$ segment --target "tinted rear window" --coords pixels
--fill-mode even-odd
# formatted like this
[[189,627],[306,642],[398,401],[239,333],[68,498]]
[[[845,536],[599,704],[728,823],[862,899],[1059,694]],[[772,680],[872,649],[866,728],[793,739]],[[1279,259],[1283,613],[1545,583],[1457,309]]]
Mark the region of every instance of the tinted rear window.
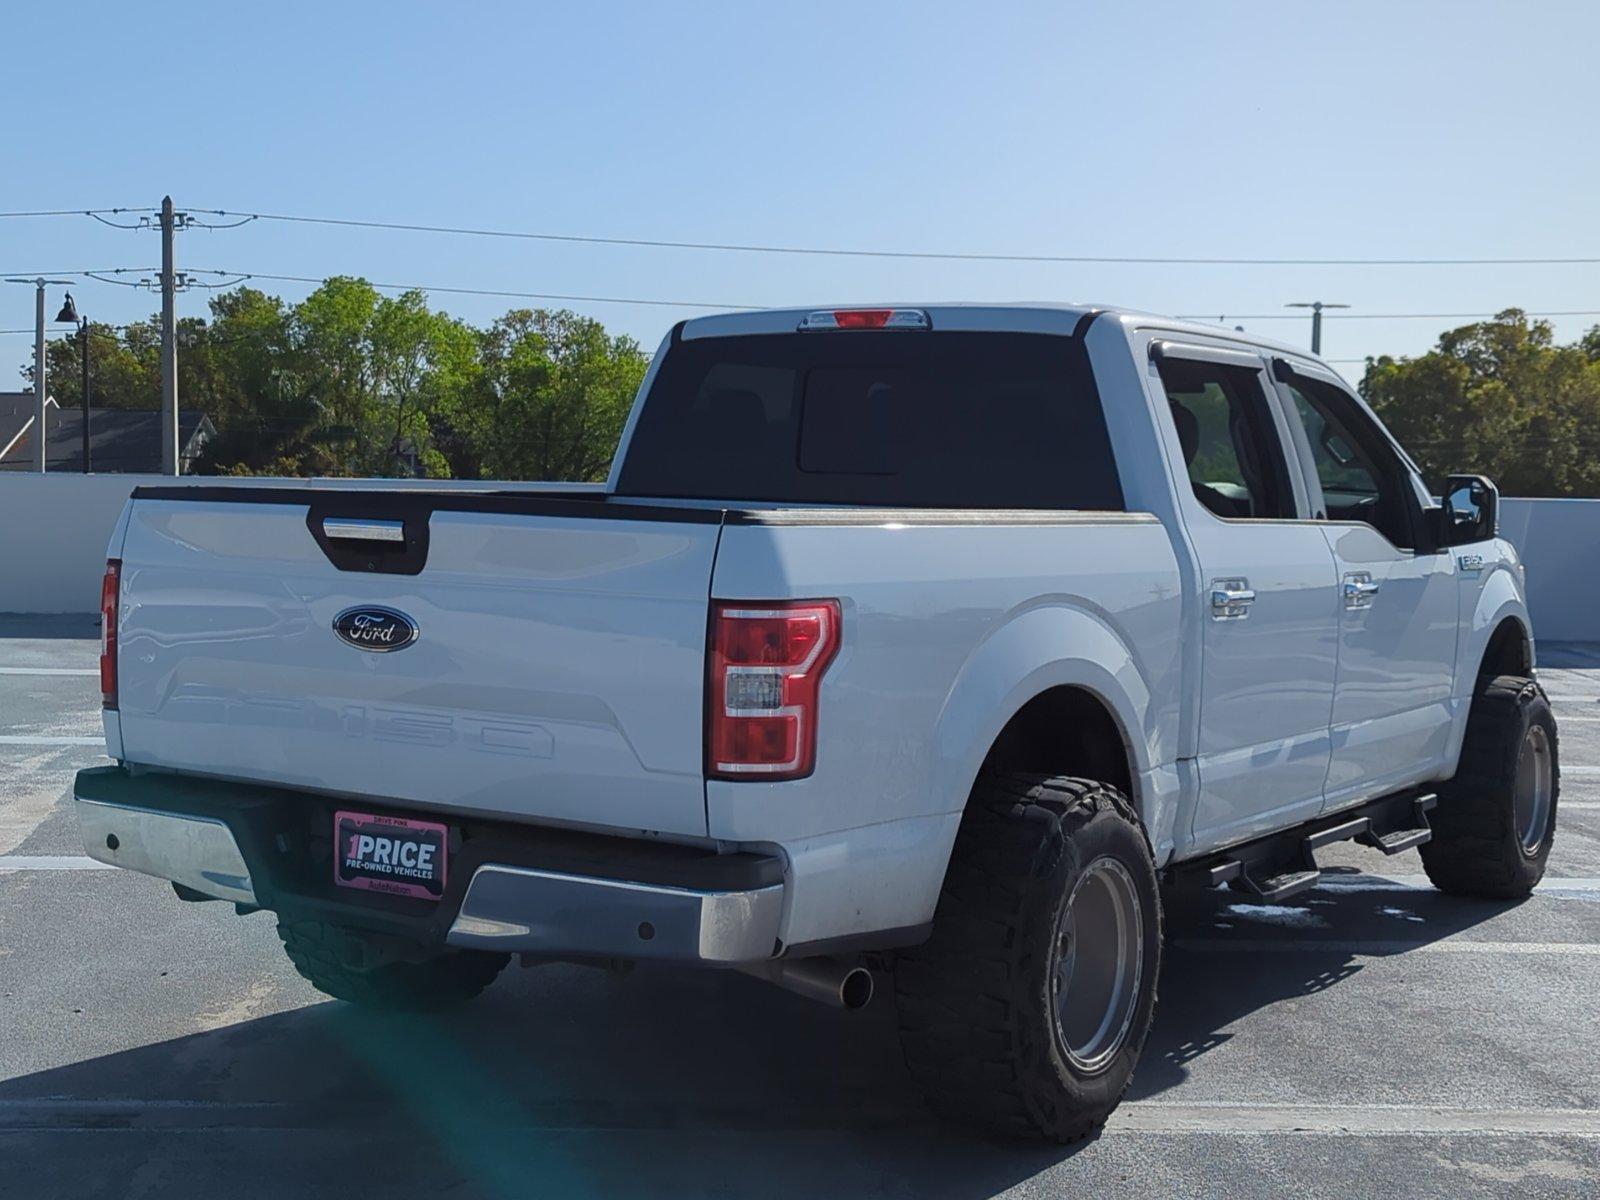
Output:
[[963,508],[1065,508],[1121,510],[1123,502],[1103,415],[1081,343],[1052,335],[921,332],[828,332],[685,340],[669,348],[643,407],[620,474],[618,489],[624,495],[754,501]]

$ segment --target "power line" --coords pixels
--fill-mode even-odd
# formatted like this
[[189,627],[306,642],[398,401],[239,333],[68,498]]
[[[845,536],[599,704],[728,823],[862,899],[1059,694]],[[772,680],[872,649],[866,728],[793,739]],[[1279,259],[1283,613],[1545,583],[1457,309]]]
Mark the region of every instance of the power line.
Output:
[[113,274],[123,274],[149,270],[154,270],[154,268],[102,268],[90,269],[85,268],[53,271],[0,271],[0,275],[25,277],[32,278],[43,276],[78,275]]
[[[696,300],[556,293],[413,283],[377,282],[366,280],[374,288],[387,291],[420,291],[499,298],[635,305],[657,307],[695,308],[749,311],[778,306]],[[184,274],[234,277],[213,285],[191,280],[194,286],[210,288],[228,287],[252,280],[322,285],[330,277],[213,269],[192,269]],[[1479,320],[1497,317],[1500,312],[1409,312],[1325,314],[1325,320]],[[146,286],[145,282],[101,278],[110,275],[153,273],[157,268],[125,268],[47,272],[17,271],[0,274],[33,275],[81,275],[124,286]],[[1178,314],[1176,319],[1223,323],[1229,321],[1304,320],[1295,314],[1263,313],[1259,314]],[[1600,317],[1600,310],[1522,310],[1525,316],[1537,318],[1579,317]],[[1339,359],[1332,362],[1361,362],[1365,359]]]
[[224,210],[194,209],[210,215],[255,220],[467,236],[568,243],[729,252],[920,260],[1099,264],[1303,266],[1600,265],[1600,256],[1538,257],[1352,258],[1268,258],[1246,257],[1086,255],[881,250],[749,243],[713,242],[565,234],[345,218]]
[[[493,297],[559,300],[579,302],[606,303],[751,311],[782,306],[631,297],[595,296],[414,284],[380,283],[366,280],[371,286],[380,290],[410,290]],[[1472,313],[1404,313],[1327,315],[1328,320],[1369,319],[1483,319],[1498,316],[1498,312]],[[190,274],[237,275],[240,282],[251,279],[318,284],[326,282],[326,278],[235,271],[197,270]],[[1523,315],[1531,317],[1569,317],[1600,316],[1600,310],[1563,310],[1523,311]],[[1305,320],[1293,314],[1272,313],[1255,315],[1227,316],[1225,320]],[[1210,321],[1216,319],[1210,316],[1180,315],[1174,319]]]
[[[1071,264],[1297,266],[1474,266],[1497,265],[1600,265],[1600,256],[1368,257],[1153,256],[934,251],[909,251],[751,243],[715,242],[571,234],[415,223],[219,209],[196,209],[191,211],[237,219],[227,226],[193,222],[199,228],[230,229],[257,220],[467,236],[585,244],[746,253],[950,261],[1058,263]],[[24,210],[0,212],[0,218],[28,218],[146,214],[158,211],[147,205],[88,209]]]
[[147,207],[115,207],[111,208],[46,210],[12,211],[0,212],[0,218],[22,218],[76,216],[95,216],[103,214],[141,213],[155,211]]
[[[1465,320],[1497,317],[1500,312],[1468,312],[1446,313],[1409,312],[1405,313],[1357,313],[1326,314],[1324,320],[1460,319]],[[1175,319],[1200,321],[1283,320],[1295,320],[1304,321],[1304,317],[1294,314],[1269,313],[1265,314],[1227,314],[1220,318],[1211,314],[1179,314]],[[1527,317],[1581,317],[1600,316],[1600,310],[1556,310],[1538,311],[1518,310]]]
[[116,221],[94,212],[85,213],[98,222],[109,227],[119,229],[140,229],[151,228],[149,215],[140,216],[138,220],[131,223]]
[[[769,306],[655,298],[600,296],[415,284],[386,283],[363,280],[378,290],[417,291],[504,298],[623,304],[666,307],[741,310],[754,310]],[[290,282],[322,285],[328,278],[254,272],[214,270],[191,270],[189,274],[233,275],[240,277],[233,282],[244,282],[252,279],[279,282]]]
[[[98,334],[105,330],[126,330],[134,327],[134,324],[114,324],[95,321],[91,323],[90,334]],[[66,330],[59,333],[55,331],[50,331],[51,336],[58,340],[68,340],[79,335],[79,330]],[[31,328],[26,329],[0,329],[0,336],[17,335],[25,334],[32,336],[36,331]]]

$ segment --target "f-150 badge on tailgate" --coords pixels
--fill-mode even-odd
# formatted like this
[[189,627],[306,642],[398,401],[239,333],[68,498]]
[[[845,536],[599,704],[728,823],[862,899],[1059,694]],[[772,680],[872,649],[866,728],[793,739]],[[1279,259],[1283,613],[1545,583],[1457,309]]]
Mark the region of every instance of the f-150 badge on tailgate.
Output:
[[334,619],[332,629],[341,640],[358,649],[380,653],[400,650],[412,644],[419,636],[419,629],[415,621],[405,614],[393,609],[376,606],[358,606],[341,611]]

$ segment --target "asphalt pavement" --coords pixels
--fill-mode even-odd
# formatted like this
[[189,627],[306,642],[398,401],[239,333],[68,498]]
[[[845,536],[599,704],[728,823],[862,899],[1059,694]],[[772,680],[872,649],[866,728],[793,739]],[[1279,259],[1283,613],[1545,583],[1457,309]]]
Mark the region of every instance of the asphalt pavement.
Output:
[[1558,829],[1546,884],[1518,904],[1450,900],[1426,887],[1419,860],[1341,845],[1323,853],[1327,882],[1288,908],[1257,907],[1221,892],[1174,913],[1156,1025],[1129,1099],[1100,1138],[1067,1150],[993,1141],[941,1125],[924,1114],[899,1059],[890,1006],[882,995],[863,1013],[837,1013],[738,974],[641,968],[624,978],[582,967],[512,968],[474,1004],[441,1018],[374,1015],[321,997],[291,970],[267,914],[238,918],[227,904],[182,904],[163,883],[85,861],[68,806],[73,771],[101,761],[94,618],[0,618],[0,1197],[542,1197],[831,1197],[1152,1196],[1600,1196],[1600,647],[1541,647],[1542,675],[1560,721],[1563,781]]

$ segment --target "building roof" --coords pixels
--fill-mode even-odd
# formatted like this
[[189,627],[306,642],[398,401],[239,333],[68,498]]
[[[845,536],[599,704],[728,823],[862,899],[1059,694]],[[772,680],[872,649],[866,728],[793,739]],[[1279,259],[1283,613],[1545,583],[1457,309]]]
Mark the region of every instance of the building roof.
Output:
[[[27,452],[17,448],[26,442],[20,442],[34,416],[34,394],[30,391],[18,392],[0,392],[0,461],[4,461],[20,453],[26,458]],[[47,398],[46,404],[53,408],[55,404],[53,398]]]
[[[160,413],[154,410],[90,409],[91,467],[95,472],[161,472]],[[7,403],[16,400],[15,394],[0,395],[0,470],[27,471],[31,466],[33,395],[24,392],[25,405]],[[51,471],[82,471],[82,411],[74,408],[60,410],[52,401],[47,423],[46,467]],[[216,431],[209,418],[198,410],[179,410],[179,454],[187,463]],[[11,415],[16,408],[26,408],[23,414]]]

